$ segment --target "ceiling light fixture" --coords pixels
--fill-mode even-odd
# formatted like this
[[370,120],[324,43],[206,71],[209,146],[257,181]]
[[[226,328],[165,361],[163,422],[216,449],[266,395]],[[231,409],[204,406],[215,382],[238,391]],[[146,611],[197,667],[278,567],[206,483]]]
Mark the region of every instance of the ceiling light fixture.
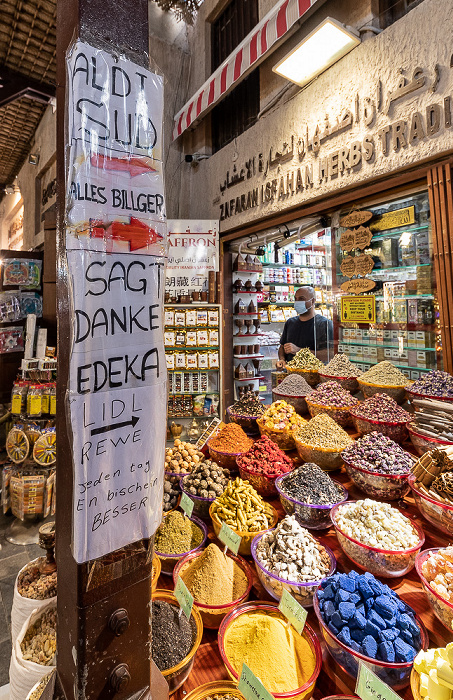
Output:
[[289,54],[273,67],[274,72],[291,81],[301,86],[305,85],[318,75],[336,62],[354,48],[360,44],[360,35],[353,30],[346,27],[335,19],[327,17],[321,24],[301,41]]

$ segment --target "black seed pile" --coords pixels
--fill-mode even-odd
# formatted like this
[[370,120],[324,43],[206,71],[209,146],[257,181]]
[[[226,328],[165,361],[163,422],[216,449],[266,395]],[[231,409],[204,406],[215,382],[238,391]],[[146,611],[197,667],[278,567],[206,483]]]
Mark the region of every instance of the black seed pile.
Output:
[[160,671],[164,671],[175,666],[189,653],[193,646],[196,634],[196,627],[192,616],[189,621],[184,614],[178,616],[179,608],[164,601],[153,601],[152,606],[152,657]]
[[328,475],[320,467],[313,463],[305,463],[305,464],[289,473],[282,481],[280,485],[281,490],[287,495],[304,503],[311,504],[327,505],[334,504],[344,499],[343,493]]

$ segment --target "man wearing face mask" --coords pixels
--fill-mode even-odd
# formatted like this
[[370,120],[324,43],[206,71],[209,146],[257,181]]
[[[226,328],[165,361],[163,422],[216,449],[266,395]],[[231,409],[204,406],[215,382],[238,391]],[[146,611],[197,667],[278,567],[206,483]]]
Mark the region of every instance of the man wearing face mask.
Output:
[[277,368],[283,368],[301,348],[309,348],[318,358],[324,362],[328,361],[328,347],[333,348],[333,325],[332,321],[320,315],[315,313],[315,290],[309,286],[304,286],[296,290],[294,308],[298,315],[293,317],[286,321],[281,338],[278,356]]

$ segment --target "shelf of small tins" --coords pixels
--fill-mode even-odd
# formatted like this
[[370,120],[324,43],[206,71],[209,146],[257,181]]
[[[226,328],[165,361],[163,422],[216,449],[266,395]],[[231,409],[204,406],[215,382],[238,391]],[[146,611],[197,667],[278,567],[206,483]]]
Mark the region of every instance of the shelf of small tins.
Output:
[[233,254],[233,276],[232,289],[235,332],[233,338],[233,345],[235,396],[237,400],[249,391],[259,394],[260,369],[263,358],[260,345],[261,333],[261,322],[259,314],[258,305],[263,299],[263,285],[261,279],[263,268],[257,256],[249,254],[245,255],[239,252],[238,254]]
[[164,316],[164,338],[168,376],[168,404],[167,408],[168,428],[168,439],[179,437],[195,442],[207,423],[220,414],[221,406],[220,386],[221,366],[220,349],[221,343],[220,304],[208,304],[197,306],[196,302],[186,307],[166,304]]

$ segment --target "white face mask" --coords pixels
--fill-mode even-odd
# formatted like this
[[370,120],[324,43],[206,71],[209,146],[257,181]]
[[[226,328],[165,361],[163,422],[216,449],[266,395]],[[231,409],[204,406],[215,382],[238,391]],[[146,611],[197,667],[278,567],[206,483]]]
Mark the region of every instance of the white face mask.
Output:
[[306,313],[307,309],[307,303],[304,299],[299,301],[295,301],[294,306],[295,312],[299,315]]

